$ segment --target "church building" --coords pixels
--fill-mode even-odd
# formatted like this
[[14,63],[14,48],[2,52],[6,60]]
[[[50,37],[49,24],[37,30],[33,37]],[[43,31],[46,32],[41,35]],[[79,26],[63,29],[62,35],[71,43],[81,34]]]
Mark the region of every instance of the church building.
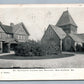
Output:
[[[62,51],[72,51],[76,49],[76,45],[79,44],[82,46],[84,45],[84,34],[79,34],[77,33],[77,29],[78,27],[73,19],[70,14],[68,10],[66,12],[65,10],[59,19],[56,25],[50,26],[52,27],[50,30],[50,27],[48,27],[43,36],[41,40],[42,44],[44,42],[49,43],[47,42],[51,41],[51,39],[55,40],[55,43],[60,47],[58,48]],[[58,37],[59,39],[60,40],[57,39]],[[52,30],[53,28],[53,32]],[[60,38],[61,37],[63,38]]]

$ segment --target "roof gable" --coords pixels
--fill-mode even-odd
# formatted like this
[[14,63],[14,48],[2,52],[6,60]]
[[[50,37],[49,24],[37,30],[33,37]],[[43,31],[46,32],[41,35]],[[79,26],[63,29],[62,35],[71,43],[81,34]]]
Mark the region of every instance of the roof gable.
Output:
[[28,36],[29,34],[29,33],[26,28],[24,24],[22,22],[15,25],[14,24],[9,26],[7,25],[5,25],[0,22],[0,25],[4,32],[9,34],[13,34],[14,33],[19,29],[21,28],[25,30],[23,31],[25,31]]
[[57,26],[62,26],[70,24],[76,26],[77,28],[77,26],[73,19],[69,13],[68,11],[64,11],[62,15],[58,21],[56,25]]
[[12,28],[11,26],[3,25],[2,26],[6,33],[13,33]]
[[1,28],[7,33],[13,34],[11,33],[13,33],[13,30],[11,26],[5,25],[1,23],[0,24]]
[[5,32],[1,26],[0,27],[0,32],[4,32],[3,33]]
[[66,34],[62,29],[54,25],[50,25],[52,29],[53,29],[60,39],[61,39],[65,38]]
[[[15,25],[13,25],[13,33],[17,32],[18,31],[20,30],[18,29],[24,29],[24,30],[27,34],[28,36],[29,34],[29,33],[26,28],[24,24],[22,22],[20,23],[19,23]],[[23,32],[23,31],[22,30],[22,32]]]

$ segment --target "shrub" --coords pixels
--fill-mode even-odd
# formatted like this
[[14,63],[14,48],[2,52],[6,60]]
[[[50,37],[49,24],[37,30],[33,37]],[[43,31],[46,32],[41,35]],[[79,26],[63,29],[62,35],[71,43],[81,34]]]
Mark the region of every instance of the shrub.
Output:
[[52,41],[44,43],[38,42],[31,40],[27,41],[29,42],[19,43],[18,44],[15,49],[15,54],[18,56],[40,56],[47,55],[56,54],[60,53],[60,46],[55,43],[57,42]]
[[82,48],[81,45],[77,44],[76,47],[76,51],[80,52],[81,50],[82,52]]
[[31,40],[27,41],[29,42],[19,43],[18,44],[15,49],[15,54],[19,56],[40,56],[44,55],[44,51],[42,45],[38,42]]

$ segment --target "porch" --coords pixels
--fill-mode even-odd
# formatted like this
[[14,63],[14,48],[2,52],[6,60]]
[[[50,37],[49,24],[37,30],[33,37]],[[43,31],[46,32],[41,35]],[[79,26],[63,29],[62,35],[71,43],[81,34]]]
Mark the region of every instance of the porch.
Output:
[[17,42],[12,39],[13,40],[9,39],[11,40],[7,39],[6,41],[0,41],[0,53],[10,53],[11,50],[12,52],[17,44]]

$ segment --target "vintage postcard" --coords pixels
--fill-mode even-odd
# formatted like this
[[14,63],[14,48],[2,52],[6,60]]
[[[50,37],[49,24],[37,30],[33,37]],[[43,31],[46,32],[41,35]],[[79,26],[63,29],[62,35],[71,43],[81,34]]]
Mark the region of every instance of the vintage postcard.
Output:
[[84,80],[84,4],[53,4],[49,5],[49,4],[42,5],[42,4],[35,5],[33,4],[29,5],[25,4],[27,5],[0,5],[0,80]]

